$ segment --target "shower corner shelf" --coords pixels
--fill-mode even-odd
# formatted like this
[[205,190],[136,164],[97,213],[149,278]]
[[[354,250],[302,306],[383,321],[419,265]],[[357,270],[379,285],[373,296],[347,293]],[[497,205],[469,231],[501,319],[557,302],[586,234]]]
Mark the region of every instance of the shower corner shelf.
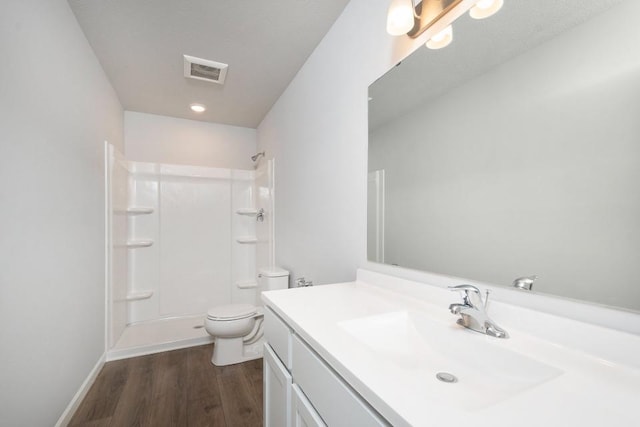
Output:
[[244,236],[242,237],[237,237],[236,240],[238,243],[245,244],[253,244],[257,243],[257,238],[254,236]]
[[238,281],[240,282],[236,282],[236,286],[240,289],[248,289],[257,288],[257,282],[255,281]]
[[151,207],[139,207],[135,206],[133,207],[117,207],[113,209],[114,213],[122,215],[122,214],[131,215],[138,215],[151,214],[155,210]]
[[128,301],[133,301],[147,299],[151,298],[153,294],[153,291],[139,291],[137,292],[129,292],[126,297],[127,302]]
[[130,215],[139,215],[150,214],[154,212],[154,209],[151,207],[129,207],[126,209],[126,213]]
[[258,211],[257,209],[253,208],[240,208],[236,210],[236,213],[240,215],[246,215],[253,216],[257,215]]
[[138,248],[149,247],[153,245],[153,240],[128,240],[126,244],[127,248]]

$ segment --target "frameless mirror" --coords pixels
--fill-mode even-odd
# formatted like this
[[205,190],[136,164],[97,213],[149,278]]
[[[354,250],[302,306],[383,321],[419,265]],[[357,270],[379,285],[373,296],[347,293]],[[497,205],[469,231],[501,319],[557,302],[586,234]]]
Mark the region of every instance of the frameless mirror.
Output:
[[449,47],[437,51],[421,48],[369,87],[369,121],[368,258],[373,261],[511,287],[517,277],[538,275],[532,290],[632,310],[640,310],[640,28],[635,18],[640,15],[640,0],[568,0],[506,1],[500,13],[480,22],[465,15],[454,23],[454,41]]

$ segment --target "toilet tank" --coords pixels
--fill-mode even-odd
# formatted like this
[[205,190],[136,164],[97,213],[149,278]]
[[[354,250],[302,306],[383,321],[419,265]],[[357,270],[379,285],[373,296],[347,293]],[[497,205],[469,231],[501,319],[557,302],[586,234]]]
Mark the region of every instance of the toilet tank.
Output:
[[261,292],[271,290],[287,289],[289,281],[289,271],[277,267],[273,267],[269,268],[262,268],[258,270],[258,281]]

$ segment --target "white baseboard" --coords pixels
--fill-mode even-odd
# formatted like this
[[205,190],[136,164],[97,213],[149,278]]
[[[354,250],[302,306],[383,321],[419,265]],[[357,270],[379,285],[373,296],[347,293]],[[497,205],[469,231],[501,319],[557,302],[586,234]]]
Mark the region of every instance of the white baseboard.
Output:
[[122,349],[113,349],[108,351],[106,357],[106,361],[111,361],[146,355],[196,346],[208,344],[215,340],[210,336],[201,337],[188,339],[165,343]]
[[95,381],[106,360],[106,352],[100,358],[70,402],[55,425],[55,427],[64,427],[68,425],[80,404]]

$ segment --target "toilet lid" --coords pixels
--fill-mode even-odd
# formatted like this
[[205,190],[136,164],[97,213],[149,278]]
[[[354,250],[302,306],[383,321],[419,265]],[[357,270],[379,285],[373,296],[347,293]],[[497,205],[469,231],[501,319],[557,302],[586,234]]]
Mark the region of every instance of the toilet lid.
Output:
[[233,304],[229,305],[216,306],[207,311],[207,317],[211,319],[231,320],[249,317],[256,314],[257,309],[255,306],[248,304]]

